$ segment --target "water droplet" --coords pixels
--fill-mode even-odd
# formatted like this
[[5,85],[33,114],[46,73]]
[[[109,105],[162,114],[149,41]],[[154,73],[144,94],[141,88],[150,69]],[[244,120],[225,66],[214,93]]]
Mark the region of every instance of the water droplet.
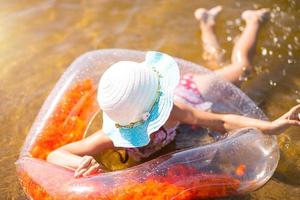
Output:
[[296,99],[296,101],[299,105],[300,102],[300,99]]
[[288,44],[288,49],[293,49],[292,45],[290,44]]
[[299,40],[297,36],[296,37],[295,35],[294,40],[297,45],[299,45]]
[[240,76],[239,79],[239,81],[247,81],[248,79],[249,78],[245,77]]
[[273,55],[273,51],[271,49],[269,52],[269,55]]
[[275,13],[272,12],[270,15],[272,21],[276,16]]
[[293,55],[292,51],[288,51],[288,55],[290,56],[294,56]]
[[275,81],[271,80],[270,79],[269,84],[272,86],[276,86],[277,84]]
[[227,41],[232,41],[232,37],[231,36],[227,36]]
[[277,43],[278,42],[278,38],[274,37],[273,40],[274,43]]
[[267,49],[266,48],[262,48],[262,54],[263,56],[267,55]]
[[240,25],[241,24],[241,20],[242,19],[239,18],[235,19],[235,23],[236,25]]
[[293,60],[291,59],[289,59],[287,60],[288,64],[292,64],[293,62]]

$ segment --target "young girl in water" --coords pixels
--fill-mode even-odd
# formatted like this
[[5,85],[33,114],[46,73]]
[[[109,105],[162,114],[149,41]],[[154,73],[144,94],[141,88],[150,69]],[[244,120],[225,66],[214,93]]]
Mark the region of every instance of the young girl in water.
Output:
[[[180,78],[178,66],[171,56],[157,52],[148,52],[144,62],[140,63],[126,61],[122,61],[114,64],[105,72],[100,80],[97,99],[100,107],[103,111],[103,129],[84,139],[61,147],[49,154],[47,160],[52,163],[75,170],[74,177],[86,176],[102,171],[102,166],[92,156],[97,155],[107,149],[124,148],[129,156],[136,160],[147,157],[168,144],[173,140],[176,134],[176,129],[179,123],[189,124],[208,128],[223,133],[236,129],[247,127],[254,127],[259,129],[265,134],[278,134],[291,126],[300,126],[299,114],[300,106],[296,106],[279,118],[271,122],[246,117],[232,114],[219,114],[209,112],[210,103],[204,101],[200,94],[199,88],[206,79],[198,75],[188,74]],[[256,39],[261,24],[266,18],[268,14],[268,9],[249,10],[242,13],[242,18],[246,23],[246,27],[234,47],[232,54],[231,64],[215,71],[216,75],[237,85],[252,71],[251,61],[254,54]],[[219,63],[222,59],[222,53],[214,31],[215,19],[222,8],[218,6],[208,10],[201,8],[196,10],[195,17],[199,21],[206,58]]]

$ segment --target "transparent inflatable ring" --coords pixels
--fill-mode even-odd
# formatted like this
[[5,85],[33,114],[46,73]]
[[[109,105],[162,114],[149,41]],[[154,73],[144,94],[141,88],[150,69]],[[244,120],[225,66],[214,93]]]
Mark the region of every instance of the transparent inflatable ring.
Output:
[[[218,142],[166,155],[160,157],[132,168],[119,171],[105,173],[83,178],[73,178],[73,171],[45,162],[48,153],[63,145],[82,139],[95,116],[99,111],[96,99],[97,84],[103,72],[112,64],[121,60],[130,60],[140,62],[144,60],[145,52],[119,49],[110,49],[88,52],[76,59],[66,71],[58,82],[41,109],[32,127],[21,152],[20,157],[16,164],[19,180],[25,192],[31,199],[38,200],[46,199],[65,200],[69,199],[76,200],[90,199],[105,200],[110,199],[127,200],[148,198],[163,199],[202,199],[244,194],[255,190],[267,182],[272,175],[278,163],[279,157],[279,149],[275,137],[263,135],[258,129],[248,128],[237,130]],[[248,97],[232,84],[219,79],[210,71],[198,65],[176,58],[182,74],[192,73],[206,77],[206,84],[201,90],[205,99],[213,103],[212,110],[216,112],[235,113],[260,119],[266,119],[265,115]]]

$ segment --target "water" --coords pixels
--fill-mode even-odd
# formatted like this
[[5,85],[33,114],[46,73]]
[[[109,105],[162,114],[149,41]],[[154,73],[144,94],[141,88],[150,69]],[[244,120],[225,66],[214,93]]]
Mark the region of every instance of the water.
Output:
[[[87,51],[102,48],[126,48],[144,50],[158,50],[204,65],[205,61],[201,57],[202,51],[199,27],[193,16],[193,11],[200,6],[208,8],[218,4],[224,5],[224,9],[217,21],[217,33],[227,58],[229,58],[233,44],[233,40],[238,36],[244,25],[239,17],[242,10],[264,7],[269,7],[272,11],[271,19],[263,28],[260,34],[257,49],[257,55],[254,60],[255,74],[243,84],[242,88],[267,114],[272,119],[287,111],[290,107],[300,102],[300,20],[300,4],[295,0],[235,1],[231,0],[203,1],[188,1],[172,0],[164,1],[150,0],[146,1],[138,0],[129,0],[51,1],[42,1],[34,0],[22,1],[13,0],[0,2],[0,113],[1,146],[0,153],[0,199],[26,199],[20,187],[16,177],[14,163],[17,159],[20,148],[33,121],[41,105],[59,77],[74,58]],[[300,140],[299,129],[294,128],[289,130],[279,138],[282,152],[282,158],[274,177],[261,189],[249,195],[233,199],[300,199]]]

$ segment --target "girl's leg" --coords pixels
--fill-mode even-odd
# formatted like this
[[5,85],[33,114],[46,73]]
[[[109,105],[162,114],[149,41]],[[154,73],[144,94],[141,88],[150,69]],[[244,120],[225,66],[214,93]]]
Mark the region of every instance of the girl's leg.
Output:
[[222,63],[223,59],[223,54],[219,43],[216,36],[214,28],[215,26],[215,19],[222,9],[222,7],[221,6],[217,6],[209,10],[202,8],[197,9],[194,14],[196,19],[199,21],[202,35],[202,40],[204,52],[203,55],[204,59],[208,61],[212,64],[219,65]]
[[249,73],[253,71],[253,68],[251,64],[252,59],[255,53],[255,49],[257,38],[258,33],[261,23],[268,17],[269,9],[262,9],[258,10],[247,10],[242,13],[242,19],[246,21],[246,26],[238,41],[236,43],[233,49],[231,61],[231,64],[221,69],[215,71],[218,76],[222,77],[222,78],[238,85],[246,78]]

